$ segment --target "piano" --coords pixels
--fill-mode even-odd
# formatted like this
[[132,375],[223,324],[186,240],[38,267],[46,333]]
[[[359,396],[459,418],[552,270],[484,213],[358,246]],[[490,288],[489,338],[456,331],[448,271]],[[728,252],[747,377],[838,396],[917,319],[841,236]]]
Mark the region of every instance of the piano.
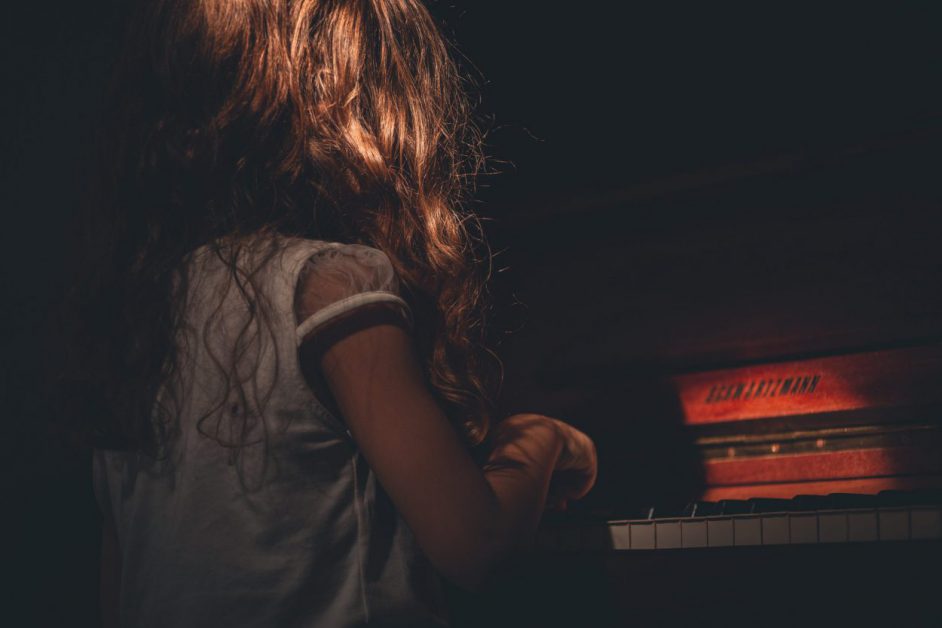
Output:
[[632,550],[913,540],[942,540],[942,395],[942,349],[941,344],[759,365],[681,375],[671,379],[682,409],[684,425],[694,434],[704,472],[704,486],[697,500],[684,504],[650,506],[633,517],[594,524],[543,526],[539,546],[550,549],[601,549]]
[[550,626],[579,625],[805,625],[871,623],[931,625],[942,617],[938,596],[942,546],[942,341],[914,346],[684,373],[668,379],[700,463],[699,483],[687,502],[673,497],[638,507],[630,500],[596,499],[544,517],[534,550],[507,569],[481,600],[463,600],[463,625]]
[[786,625],[856,624],[939,625],[942,618],[942,346],[942,253],[939,191],[930,172],[939,165],[937,132],[850,152],[785,160],[732,181],[718,180],[690,189],[680,183],[570,200],[566,209],[519,211],[503,222],[515,275],[512,296],[527,306],[503,314],[519,323],[504,352],[509,365],[504,398],[507,412],[538,411],[570,420],[595,438],[600,454],[599,484],[583,502],[544,517],[534,549],[507,565],[485,592],[471,597],[456,593],[457,626]]

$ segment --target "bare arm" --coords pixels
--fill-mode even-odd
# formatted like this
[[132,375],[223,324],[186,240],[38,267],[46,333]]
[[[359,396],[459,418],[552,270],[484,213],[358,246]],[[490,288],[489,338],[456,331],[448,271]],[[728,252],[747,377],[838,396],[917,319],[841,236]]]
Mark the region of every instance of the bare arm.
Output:
[[492,461],[483,472],[476,464],[424,382],[410,336],[401,326],[385,323],[359,329],[332,343],[318,362],[345,421],[362,452],[430,560],[444,576],[466,589],[478,586],[491,567],[516,546],[528,540],[539,521],[552,473],[564,445],[559,426],[553,420],[537,415],[515,415],[501,424]]

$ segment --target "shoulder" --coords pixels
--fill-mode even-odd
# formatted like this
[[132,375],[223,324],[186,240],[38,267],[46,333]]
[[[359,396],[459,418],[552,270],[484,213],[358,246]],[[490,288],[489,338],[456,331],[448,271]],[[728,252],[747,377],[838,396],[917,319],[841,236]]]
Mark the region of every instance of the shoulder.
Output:
[[312,331],[323,326],[331,319],[347,318],[355,311],[373,310],[378,307],[393,310],[411,327],[411,310],[400,294],[400,284],[390,259],[382,250],[366,245],[324,242],[303,259],[296,284],[295,310],[301,338],[309,337]]
[[377,248],[361,244],[350,244],[325,241],[307,240],[303,242],[309,243],[312,253],[308,259],[309,265],[342,265],[350,267],[375,268],[393,269],[390,259],[386,253]]
[[398,280],[392,264],[387,254],[376,248],[367,245],[317,241],[306,241],[310,243],[307,252],[302,254],[298,280],[298,289],[304,293],[317,292],[332,288],[352,293],[368,290],[386,290],[394,292],[398,290]]

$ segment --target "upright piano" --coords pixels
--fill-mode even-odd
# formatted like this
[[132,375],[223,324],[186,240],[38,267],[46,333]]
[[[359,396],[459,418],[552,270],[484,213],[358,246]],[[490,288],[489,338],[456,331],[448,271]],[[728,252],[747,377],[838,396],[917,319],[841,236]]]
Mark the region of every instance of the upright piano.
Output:
[[600,457],[599,485],[583,502],[544,517],[534,549],[511,562],[481,595],[457,598],[457,625],[519,626],[732,625],[942,625],[942,205],[937,184],[938,132],[880,142],[863,149],[782,160],[734,179],[702,177],[694,188],[677,184],[569,200],[564,209],[520,211],[504,222],[515,299],[527,306],[503,313],[519,323],[505,350],[509,367],[504,397],[507,412],[537,411],[567,419],[595,437]]

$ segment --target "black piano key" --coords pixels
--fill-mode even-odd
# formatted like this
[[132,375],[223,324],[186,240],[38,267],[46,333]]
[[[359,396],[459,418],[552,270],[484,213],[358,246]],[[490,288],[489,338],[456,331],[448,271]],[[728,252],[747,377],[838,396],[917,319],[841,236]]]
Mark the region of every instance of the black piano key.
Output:
[[912,491],[888,490],[881,491],[876,497],[876,501],[878,506],[886,508],[927,505],[942,505],[942,492],[938,489],[921,489]]
[[896,490],[881,491],[876,497],[880,507],[900,507],[920,505],[930,505],[936,503],[940,503],[932,490],[902,491]]
[[721,506],[719,502],[701,501],[697,501],[688,505],[689,512],[688,516],[693,517],[697,517],[716,516],[722,514],[721,510]]
[[791,500],[791,511],[806,511],[825,510],[829,508],[826,496],[818,495],[798,495]]
[[878,502],[877,497],[873,495],[844,493],[834,493],[827,495],[827,509],[852,509],[873,508],[877,506]]
[[750,514],[752,506],[748,500],[722,500],[719,502],[720,514],[725,515]]
[[749,500],[751,507],[750,512],[758,513],[788,512],[792,507],[792,501],[787,499],[763,498],[753,498]]
[[942,505],[942,490],[938,489],[922,489],[910,492],[911,502],[914,505],[932,506],[933,505]]
[[910,504],[912,499],[908,493],[904,491],[894,490],[885,490],[878,493],[876,497],[879,506],[889,508],[906,506]]

